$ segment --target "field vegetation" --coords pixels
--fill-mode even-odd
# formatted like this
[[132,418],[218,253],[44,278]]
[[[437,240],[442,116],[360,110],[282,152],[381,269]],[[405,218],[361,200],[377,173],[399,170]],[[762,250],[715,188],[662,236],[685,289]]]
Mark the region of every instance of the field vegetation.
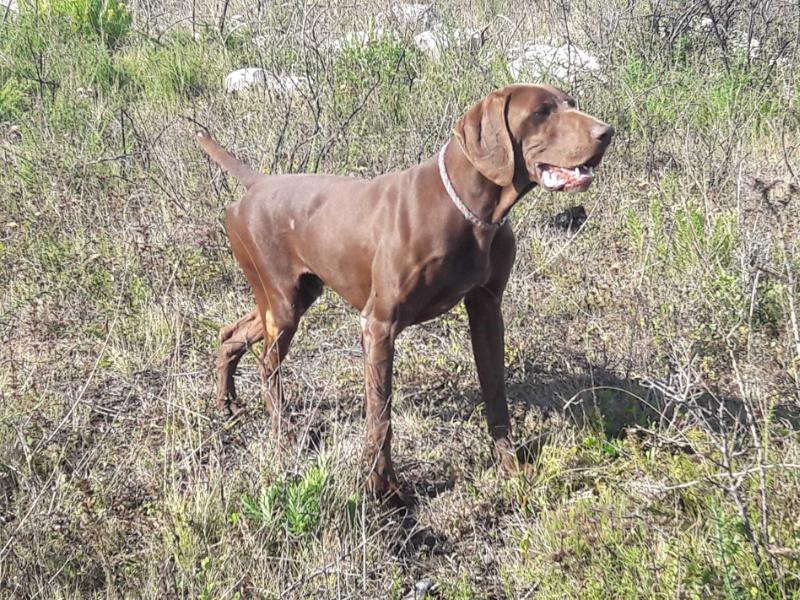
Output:
[[[387,2],[22,0],[15,11],[0,6],[0,535],[0,597],[375,598],[683,598],[797,598],[800,593],[800,12],[798,3],[767,0],[635,0],[520,2],[441,0],[434,3],[444,28],[486,28],[481,49],[451,44],[435,59],[413,45],[414,26],[390,18]],[[491,90],[511,82],[507,52],[521,41],[577,46],[597,57],[599,68],[550,82],[572,91],[583,109],[614,125],[617,134],[591,189],[580,196],[533,191],[511,214],[520,249],[505,299],[507,379],[517,440],[528,450],[531,469],[507,480],[492,463],[462,305],[436,321],[405,331],[397,349],[394,404],[395,464],[416,506],[402,514],[364,495],[362,370],[358,315],[326,292],[305,318],[283,371],[288,396],[305,429],[296,451],[283,452],[270,436],[255,357],[243,359],[237,386],[247,411],[234,420],[215,411],[213,369],[219,328],[251,310],[252,295],[230,252],[221,222],[222,209],[242,192],[196,146],[193,134],[199,123],[242,158],[266,172],[324,172],[368,177],[416,164],[439,150],[462,112]],[[245,66],[308,79],[294,92],[271,87],[226,94],[224,76]],[[578,232],[552,227],[554,214],[580,202],[590,217]],[[372,32],[368,44],[352,38],[336,51],[330,43],[354,31]]]

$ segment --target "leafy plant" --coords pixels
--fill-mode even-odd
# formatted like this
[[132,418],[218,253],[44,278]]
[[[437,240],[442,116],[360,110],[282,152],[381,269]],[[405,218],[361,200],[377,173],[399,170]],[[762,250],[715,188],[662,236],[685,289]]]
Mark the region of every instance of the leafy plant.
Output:
[[299,478],[292,480],[280,479],[265,488],[254,498],[244,494],[241,498],[245,513],[252,521],[269,528],[283,525],[295,536],[304,536],[314,531],[319,523],[322,507],[321,500],[329,475],[327,467],[321,463],[310,468]]
[[26,91],[26,86],[14,77],[10,77],[0,88],[0,122],[5,121],[16,121],[21,117],[25,109]]
[[176,34],[166,46],[141,48],[136,52],[126,54],[119,59],[128,74],[130,73],[134,86],[149,99],[159,102],[173,102],[199,95],[206,87],[209,75],[208,58],[202,47],[192,40]]
[[122,0],[39,0],[39,10],[43,13],[58,18],[63,18],[67,20],[74,31],[87,36],[99,36],[109,48],[115,47],[128,32],[132,23],[132,15]]
[[383,121],[388,118],[394,123],[403,123],[406,113],[405,94],[418,75],[416,68],[410,59],[415,52],[393,36],[383,33],[374,33],[375,38],[367,43],[354,40],[344,46],[334,66],[334,74],[336,85],[336,93],[334,98],[337,114],[344,117],[356,109],[374,91],[376,108]]

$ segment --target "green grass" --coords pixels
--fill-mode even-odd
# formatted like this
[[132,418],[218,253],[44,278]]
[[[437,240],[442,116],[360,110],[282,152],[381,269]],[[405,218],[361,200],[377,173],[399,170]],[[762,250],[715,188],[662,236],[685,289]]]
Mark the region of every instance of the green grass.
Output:
[[38,17],[66,22],[71,31],[78,36],[97,37],[111,49],[125,37],[131,27],[132,21],[132,14],[125,4],[119,0],[40,0],[31,7]]
[[[319,523],[323,491],[329,475],[323,464],[309,468],[297,481],[277,481],[263,488],[256,498],[244,494],[241,499],[245,515],[256,525],[268,528],[281,528],[285,526],[292,535],[301,536],[313,533]],[[239,513],[231,513],[230,520],[238,522]]]
[[167,102],[175,103],[196,97],[214,86],[212,75],[221,75],[215,70],[209,69],[207,51],[189,37],[184,35],[172,35],[165,44],[154,47],[142,46],[129,50],[119,60],[126,72],[130,74],[130,86],[134,92],[145,98],[156,99]]
[[[664,493],[652,484],[658,480],[691,481],[702,477],[705,465],[696,458],[679,455],[670,458],[644,450],[633,441],[611,446],[587,437],[581,444],[564,453],[563,449],[542,449],[568,458],[565,464],[549,463],[553,478],[563,478],[563,473],[577,470],[580,465],[586,472],[579,477],[585,482],[575,488],[579,476],[571,475],[572,486],[561,490],[550,481],[547,487],[555,493],[537,512],[534,520],[520,523],[514,533],[516,548],[513,564],[503,571],[511,589],[534,587],[543,598],[583,597],[605,598],[611,589],[618,598],[668,598],[680,593],[688,597],[705,597],[710,594],[728,598],[771,598],[788,589],[760,577],[734,505],[721,489],[700,491],[690,487]],[[619,472],[617,467],[634,473]],[[796,589],[796,580],[788,588]]]
[[23,115],[25,108],[26,86],[14,77],[11,77],[5,80],[0,91],[0,119],[7,121],[13,121],[17,120]]
[[641,59],[635,59],[621,67],[620,83],[625,92],[634,99],[623,117],[626,124],[641,133],[657,128],[668,128],[679,122],[688,123],[694,131],[702,132],[716,124],[733,121],[740,125],[746,123],[744,133],[754,137],[768,134],[767,127],[770,119],[778,116],[782,110],[780,101],[765,89],[764,74],[737,62],[729,71],[720,68],[708,70],[700,74],[693,63],[681,65],[668,65],[647,62]]

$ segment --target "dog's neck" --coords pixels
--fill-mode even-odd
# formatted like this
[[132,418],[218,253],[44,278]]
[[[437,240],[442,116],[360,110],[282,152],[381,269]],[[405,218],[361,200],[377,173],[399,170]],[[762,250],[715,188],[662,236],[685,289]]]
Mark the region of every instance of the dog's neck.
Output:
[[511,185],[502,187],[485,177],[469,160],[457,140],[453,139],[446,149],[445,154],[445,162],[448,175],[455,190],[461,199],[471,211],[483,221],[489,223],[497,223],[507,215],[511,209],[535,184],[531,182],[525,174],[516,173]]

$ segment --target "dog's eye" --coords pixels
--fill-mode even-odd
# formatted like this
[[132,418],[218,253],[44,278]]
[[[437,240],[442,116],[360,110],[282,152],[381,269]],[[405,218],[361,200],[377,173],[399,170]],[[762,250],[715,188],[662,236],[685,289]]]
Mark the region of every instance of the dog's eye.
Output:
[[548,105],[542,105],[534,114],[535,116],[540,117],[545,117],[551,114],[552,110],[552,106]]
[[571,108],[575,109],[577,105],[575,100],[571,98],[567,101],[567,105]]

